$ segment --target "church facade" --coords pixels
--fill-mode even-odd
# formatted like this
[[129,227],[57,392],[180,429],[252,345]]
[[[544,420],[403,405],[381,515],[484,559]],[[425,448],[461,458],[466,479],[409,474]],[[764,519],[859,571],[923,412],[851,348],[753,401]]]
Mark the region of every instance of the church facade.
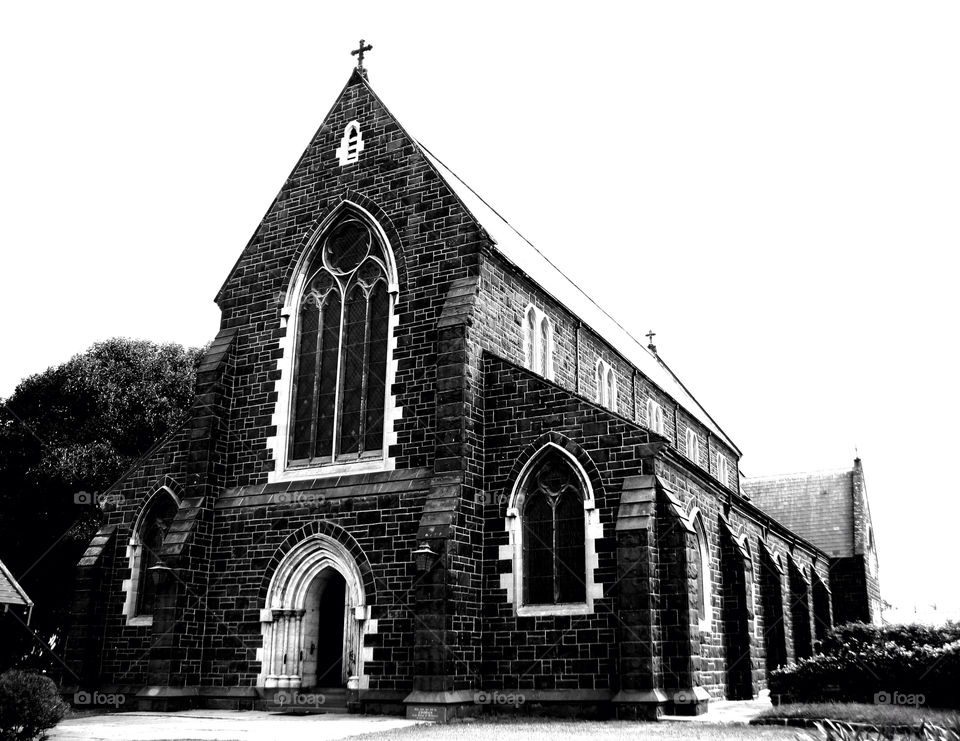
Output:
[[737,448],[652,348],[639,346],[392,117],[358,66],[217,294],[222,326],[199,370],[193,412],[109,490],[107,520],[79,562],[73,627],[66,646],[67,680],[80,688],[125,693],[146,708],[210,707],[247,708],[308,703],[439,719],[506,706],[628,718],[703,712],[711,698],[749,699],[764,687],[769,670],[807,654],[832,623],[828,555],[741,495]]

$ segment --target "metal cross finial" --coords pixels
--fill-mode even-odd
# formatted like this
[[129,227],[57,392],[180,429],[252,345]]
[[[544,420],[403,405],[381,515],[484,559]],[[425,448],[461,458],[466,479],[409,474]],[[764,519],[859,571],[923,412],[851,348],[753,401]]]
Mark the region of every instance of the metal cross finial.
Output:
[[653,343],[653,338],[655,337],[656,333],[655,333],[651,330],[645,335],[648,339],[649,340],[649,344],[652,345]]
[[351,55],[356,55],[358,58],[357,69],[363,70],[363,61],[365,52],[372,50],[372,45],[368,44],[365,45],[365,40],[361,39],[359,43],[359,48],[355,50],[351,51]]

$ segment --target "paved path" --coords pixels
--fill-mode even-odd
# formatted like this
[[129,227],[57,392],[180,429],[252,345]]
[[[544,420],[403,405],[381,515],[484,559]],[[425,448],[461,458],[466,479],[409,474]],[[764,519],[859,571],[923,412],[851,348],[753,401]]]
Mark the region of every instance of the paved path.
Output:
[[708,712],[698,716],[664,716],[663,720],[740,725],[746,725],[755,717],[772,706],[769,697],[769,691],[763,690],[756,699],[743,701],[711,700],[708,704]]
[[84,716],[67,719],[60,723],[49,736],[50,741],[194,741],[325,741],[374,732],[387,731],[414,725],[419,722],[397,717],[332,714],[296,716],[254,711],[227,711],[196,710],[174,713],[127,712]]

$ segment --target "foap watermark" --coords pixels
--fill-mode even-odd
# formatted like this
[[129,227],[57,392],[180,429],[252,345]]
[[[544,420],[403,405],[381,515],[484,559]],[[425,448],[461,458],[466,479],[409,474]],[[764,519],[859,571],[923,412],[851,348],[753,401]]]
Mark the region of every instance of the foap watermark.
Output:
[[495,505],[499,506],[505,503],[508,499],[508,495],[504,493],[477,492],[475,495],[475,500],[478,504],[487,505]]
[[525,696],[521,693],[497,691],[482,691],[475,693],[474,698],[475,704],[518,708],[525,703]]
[[126,696],[121,693],[105,693],[97,691],[77,691],[73,697],[73,702],[76,706],[99,707],[111,707],[118,708],[126,703]]
[[287,708],[304,707],[318,707],[325,704],[325,695],[318,693],[302,693],[295,690],[285,690],[277,692],[274,696],[274,703],[279,706]]
[[274,495],[274,502],[277,504],[290,504],[297,505],[318,506],[322,504],[326,501],[326,496],[320,493],[307,491],[301,492],[291,492],[280,492]]
[[103,493],[92,493],[84,491],[80,491],[75,493],[73,498],[76,505],[87,506],[96,505],[102,509],[117,506],[124,502],[124,497],[119,493],[113,493],[109,492]]
[[884,691],[874,694],[874,703],[880,705],[892,705],[918,707],[926,704],[924,695],[920,693],[913,693],[891,692]]

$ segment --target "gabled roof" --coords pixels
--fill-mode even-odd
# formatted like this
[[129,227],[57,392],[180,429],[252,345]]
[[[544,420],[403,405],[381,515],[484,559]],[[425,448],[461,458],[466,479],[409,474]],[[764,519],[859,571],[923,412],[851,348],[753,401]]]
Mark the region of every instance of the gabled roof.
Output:
[[[662,360],[634,338],[615,320],[565,275],[537,248],[517,231],[495,210],[457,175],[410,134],[408,129],[396,119],[371,86],[366,76],[354,71],[312,139],[311,146],[328,121],[349,87],[361,84],[407,136],[476,223],[486,231],[498,253],[518,268],[621,354],[652,382],[740,456],[739,449]],[[259,227],[237,261],[217,295],[218,302],[230,279],[254,241]],[[309,146],[291,173],[291,177],[298,171]],[[267,213],[272,211],[276,203],[276,198]]]
[[26,593],[13,576],[7,567],[0,560],[0,604],[10,604],[28,607],[32,606],[33,602]]
[[833,557],[846,557],[854,554],[853,491],[853,470],[839,470],[742,479],[742,488],[756,506]]
[[683,408],[738,454],[739,449],[663,361],[644,346],[574,283],[539,250],[457,175],[422,144],[415,142],[428,160],[478,224],[483,227],[493,242],[497,251],[518,268],[621,354],[653,383],[676,400]]

